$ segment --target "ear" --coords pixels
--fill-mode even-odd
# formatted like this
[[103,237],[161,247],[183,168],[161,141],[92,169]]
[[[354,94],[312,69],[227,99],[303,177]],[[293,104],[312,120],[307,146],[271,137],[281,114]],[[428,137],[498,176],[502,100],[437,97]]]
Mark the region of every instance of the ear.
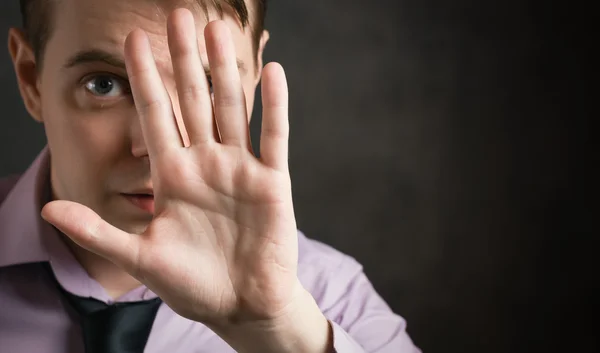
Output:
[[10,28],[8,35],[8,48],[13,64],[21,96],[25,106],[30,115],[38,122],[42,122],[40,91],[39,90],[39,74],[34,53],[23,31],[17,28]]
[[269,32],[267,30],[263,30],[259,43],[259,45],[257,49],[256,68],[257,68],[255,84],[256,86],[259,83],[262,75],[263,63],[263,53],[270,36]]

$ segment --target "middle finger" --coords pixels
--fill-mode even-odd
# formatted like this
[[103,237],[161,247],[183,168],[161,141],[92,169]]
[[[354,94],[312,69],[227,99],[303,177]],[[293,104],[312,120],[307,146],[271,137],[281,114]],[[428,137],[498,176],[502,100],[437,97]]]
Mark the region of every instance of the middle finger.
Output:
[[171,15],[168,21],[168,41],[179,99],[182,116],[191,144],[195,144],[213,141],[215,136],[214,131],[212,104],[208,82],[199,53],[194,17],[188,9],[177,9]]
[[221,140],[223,144],[233,145],[245,148],[249,145],[249,134],[248,121],[245,98],[241,82],[235,49],[230,31],[225,22],[220,20],[209,23],[205,30],[205,37],[207,50],[214,90],[214,105],[216,122],[221,136]]
[[125,59],[133,96],[149,155],[151,160],[168,151],[182,147],[181,137],[177,128],[170,99],[156,65],[148,36],[143,30],[137,29],[129,34],[125,42]]

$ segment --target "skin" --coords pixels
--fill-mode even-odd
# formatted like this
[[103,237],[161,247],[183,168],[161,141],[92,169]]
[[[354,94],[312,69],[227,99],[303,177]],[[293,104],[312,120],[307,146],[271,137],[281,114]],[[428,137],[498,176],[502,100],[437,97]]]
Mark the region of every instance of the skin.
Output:
[[[42,67],[36,64],[32,49],[16,27],[9,31],[9,47],[24,103],[31,116],[44,124],[51,156],[51,183],[54,200],[45,206],[41,216],[64,233],[81,265],[115,298],[144,283],[178,314],[207,325],[239,352],[326,352],[332,349],[331,328],[310,294],[302,286],[297,277],[297,237],[287,157],[289,131],[286,78],[280,65],[272,63],[262,68],[262,52],[269,36],[264,31],[256,57],[253,50],[250,29],[243,29],[229,8],[220,20],[215,12],[205,14],[145,0],[63,0],[58,4],[56,26],[47,44]],[[263,116],[260,159],[253,155],[249,140],[248,123],[257,84],[262,78]],[[95,61],[71,66],[66,65],[77,52],[90,49],[103,50],[126,67]],[[131,203],[132,194],[149,193],[152,209],[145,210]],[[204,72],[209,69],[214,95]],[[103,91],[102,87],[108,81],[113,87]]]

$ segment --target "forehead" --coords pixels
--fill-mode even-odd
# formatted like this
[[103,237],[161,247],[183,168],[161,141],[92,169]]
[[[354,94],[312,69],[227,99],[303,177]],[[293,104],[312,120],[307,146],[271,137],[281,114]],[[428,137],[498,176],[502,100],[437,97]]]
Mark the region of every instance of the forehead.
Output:
[[206,11],[194,0],[181,1],[165,0],[58,0],[53,10],[53,30],[49,39],[46,54],[60,57],[65,56],[77,51],[98,49],[111,53],[116,56],[122,56],[124,43],[128,34],[137,27],[145,30],[149,37],[152,45],[157,63],[170,63],[170,56],[168,51],[167,30],[166,23],[169,13],[176,8],[185,7],[191,10],[195,18],[199,45],[202,56],[206,58],[203,32],[204,28],[209,21],[217,19],[223,19],[231,30],[238,57],[243,61],[252,59],[252,35],[248,26],[244,27],[239,21],[233,9],[224,4],[222,17],[215,8],[209,6]]

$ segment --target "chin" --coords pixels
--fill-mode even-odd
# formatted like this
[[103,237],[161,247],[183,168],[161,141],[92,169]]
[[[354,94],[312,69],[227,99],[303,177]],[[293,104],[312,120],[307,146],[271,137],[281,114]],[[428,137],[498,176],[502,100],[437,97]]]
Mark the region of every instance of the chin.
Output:
[[100,207],[101,211],[99,214],[103,219],[115,227],[127,233],[139,234],[143,233],[151,222],[153,218],[152,214],[143,212],[132,206],[128,202],[124,202],[123,197],[110,200],[108,203],[105,203]]
[[146,217],[142,218],[129,216],[130,217],[124,217],[124,215],[116,215],[116,216],[105,218],[106,221],[117,228],[125,232],[135,234],[140,234],[144,232],[152,221],[152,217]]

